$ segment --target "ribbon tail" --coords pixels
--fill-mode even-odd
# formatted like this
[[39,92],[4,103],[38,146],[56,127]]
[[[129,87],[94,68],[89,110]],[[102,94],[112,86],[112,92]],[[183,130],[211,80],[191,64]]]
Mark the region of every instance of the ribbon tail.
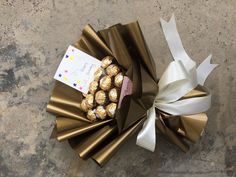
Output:
[[172,102],[177,100],[185,95],[197,86],[197,79],[192,79],[191,75],[188,74],[186,69],[182,63],[181,61],[172,61],[164,72],[159,81],[158,85],[159,89],[158,94],[155,99],[155,102]]
[[210,108],[211,104],[211,96],[209,93],[209,95],[201,97],[197,97],[186,99],[185,99],[170,103],[155,103],[155,106],[159,109],[172,115],[186,115],[195,114],[207,111]]
[[198,82],[200,85],[204,85],[205,81],[209,75],[218,65],[219,64],[212,64],[210,63],[212,55],[210,55],[198,66],[197,71],[197,76]]
[[155,108],[153,105],[147,112],[147,118],[144,123],[142,128],[138,134],[136,142],[137,145],[153,152],[154,152],[156,143],[156,138],[155,121],[156,117]]
[[169,22],[167,22],[161,18],[161,24],[164,34],[165,38],[167,42],[172,55],[174,59],[174,60],[178,60],[182,61],[186,69],[190,72],[190,70],[196,66],[196,63],[189,57],[184,48],[182,43],[181,39],[177,30],[177,28],[174,15],[173,14]]

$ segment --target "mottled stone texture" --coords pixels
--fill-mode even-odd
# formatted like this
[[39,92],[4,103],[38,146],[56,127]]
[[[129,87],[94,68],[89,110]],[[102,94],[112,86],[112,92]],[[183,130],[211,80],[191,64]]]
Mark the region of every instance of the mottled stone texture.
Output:
[[[8,0],[0,0],[0,138],[0,177],[23,177],[68,176],[91,177],[95,176],[102,177],[123,177],[127,176],[142,177],[181,177],[217,177],[236,176],[236,132],[235,128],[236,106],[236,83],[235,79],[236,71],[236,0],[181,0],[177,1],[167,0],[98,0]],[[155,154],[135,146],[135,138],[128,141],[105,167],[101,168],[91,160],[85,161],[79,159],[67,143],[60,143],[49,138],[54,122],[54,116],[45,112],[46,104],[49,98],[54,82],[53,75],[68,45],[77,40],[83,27],[89,23],[97,30],[119,22],[124,24],[138,19],[156,63],[158,77],[172,59],[162,32],[159,21],[160,17],[168,20],[173,12],[176,17],[178,29],[186,49],[189,54],[198,64],[211,53],[213,54],[213,62],[221,64],[208,79],[206,85],[213,91],[212,108],[208,111],[209,121],[206,127],[204,135],[197,143],[191,146],[191,150],[186,154],[182,152],[175,146],[166,141],[162,136],[157,135],[157,146]]]

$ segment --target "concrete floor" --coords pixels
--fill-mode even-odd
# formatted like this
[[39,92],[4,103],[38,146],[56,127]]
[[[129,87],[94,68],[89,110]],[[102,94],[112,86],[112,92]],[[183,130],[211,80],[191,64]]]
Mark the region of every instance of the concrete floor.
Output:
[[[0,0],[0,109],[0,177],[46,177],[76,176],[83,177],[124,177],[128,176],[141,177],[212,177],[236,176],[236,130],[235,125],[236,109],[236,32],[236,0],[181,0],[177,1],[167,0],[120,0],[83,0],[79,1],[67,0]],[[204,135],[199,142],[191,146],[191,150],[185,154],[176,147],[169,143],[161,136],[157,136],[157,147],[154,154],[136,146],[134,138],[127,142],[107,165],[101,168],[91,160],[81,161],[66,143],[60,143],[55,140],[48,140],[53,127],[54,117],[44,111],[54,83],[53,76],[67,46],[77,40],[83,27],[89,23],[97,30],[119,22],[124,24],[138,19],[156,63],[158,77],[172,59],[158,21],[161,17],[168,20],[173,12],[176,17],[178,29],[186,49],[191,57],[199,63],[211,53],[213,54],[213,62],[221,64],[208,79],[206,85],[213,91],[212,107],[208,112],[209,120]]]

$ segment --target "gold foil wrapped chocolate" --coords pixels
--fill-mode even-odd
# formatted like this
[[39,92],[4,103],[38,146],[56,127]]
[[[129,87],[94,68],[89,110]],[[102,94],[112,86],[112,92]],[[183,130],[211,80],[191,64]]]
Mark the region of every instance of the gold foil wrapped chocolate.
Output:
[[124,77],[122,73],[121,72],[117,74],[114,79],[114,85],[118,87],[121,87],[122,85],[123,79]]
[[113,118],[115,116],[116,108],[117,108],[117,104],[115,103],[111,103],[106,106],[106,111],[108,116]]
[[93,94],[95,93],[98,87],[98,82],[96,81],[92,81],[90,84],[89,88],[89,92]]
[[95,101],[100,105],[101,105],[105,104],[106,100],[107,99],[106,94],[103,90],[98,90],[100,91],[96,92],[95,97]]
[[83,97],[87,98],[85,97],[89,94],[82,93]]
[[107,115],[106,112],[106,111],[103,106],[99,105],[101,106],[97,106],[96,110],[96,114],[99,119],[105,119]]
[[97,81],[101,78],[101,76],[105,73],[103,68],[101,67],[99,68],[98,68],[94,74],[94,80]]
[[87,118],[91,121],[94,122],[96,119],[96,115],[94,110],[88,110],[87,114]]
[[113,58],[112,56],[107,56],[103,58],[101,62],[103,63],[100,65],[104,68],[108,67],[112,62]]
[[85,112],[87,112],[89,108],[86,102],[86,99],[83,99],[80,104],[80,109]]
[[110,76],[114,76],[118,74],[120,70],[118,66],[114,64],[109,65],[106,69],[106,73]]
[[118,89],[116,88],[112,88],[109,92],[108,96],[110,101],[113,102],[118,102]]
[[86,99],[86,104],[89,109],[93,108],[94,102],[94,95],[93,94],[90,94],[86,95],[85,101]]
[[[116,60],[121,66],[128,77],[135,79],[133,83],[133,89],[134,93],[143,93],[137,94],[133,101],[125,100],[121,103],[121,108],[128,108],[119,110],[121,114],[116,114],[116,119],[101,120],[96,122],[91,123],[88,119],[85,114],[81,114],[75,107],[77,103],[81,103],[81,93],[76,90],[56,81],[55,87],[53,90],[52,96],[46,110],[57,115],[55,129],[55,137],[59,140],[68,140],[70,144],[80,157],[87,158],[92,157],[99,165],[103,166],[113,155],[131,136],[136,134],[140,129],[146,119],[146,106],[143,104],[152,105],[154,98],[149,97],[154,95],[158,92],[157,84],[156,71],[154,63],[145,42],[138,22],[134,22],[126,25],[121,24],[112,26],[97,32],[88,24],[84,29],[81,38],[73,45],[76,47],[93,56],[98,58],[106,56],[117,56]],[[187,118],[179,120],[180,125],[174,126],[178,117],[164,118],[164,114],[157,118],[157,125],[159,130],[171,138],[176,143],[182,143],[180,137],[174,131],[179,128],[183,128],[182,122],[188,123]],[[107,74],[113,77],[119,73],[119,69],[112,70],[113,63],[104,69]],[[95,106],[94,110],[96,115],[100,115],[101,118],[109,117],[102,106],[97,108],[98,114]],[[90,93],[95,94],[99,85],[97,83],[95,89],[90,89]],[[188,130],[195,130],[195,127],[187,126]],[[133,57],[133,50],[139,54]],[[140,72],[140,69],[144,70],[146,72]],[[144,81],[149,84],[143,84]],[[133,69],[129,70],[132,65]],[[140,79],[139,83],[136,81]],[[92,112],[88,111],[93,115]]]
[[99,83],[101,84],[99,85],[101,89],[105,91],[109,90],[112,84],[112,81],[110,76],[106,76],[102,77]]

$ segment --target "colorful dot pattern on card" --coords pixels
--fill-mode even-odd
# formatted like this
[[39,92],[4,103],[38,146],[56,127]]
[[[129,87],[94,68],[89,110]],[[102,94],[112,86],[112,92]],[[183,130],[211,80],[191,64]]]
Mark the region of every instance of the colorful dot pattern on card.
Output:
[[57,70],[55,74],[54,79],[55,79],[73,88],[86,94],[88,92],[90,83],[94,78],[94,73],[101,65],[101,61],[72,46],[69,46]]
[[69,56],[70,61],[71,60],[74,60],[74,56]]

